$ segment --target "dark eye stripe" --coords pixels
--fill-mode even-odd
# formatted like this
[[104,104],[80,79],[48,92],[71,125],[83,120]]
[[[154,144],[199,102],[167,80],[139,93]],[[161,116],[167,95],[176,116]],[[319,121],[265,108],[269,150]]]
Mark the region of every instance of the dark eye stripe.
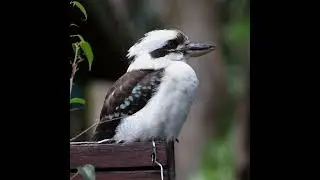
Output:
[[151,57],[156,58],[164,57],[165,56],[170,53],[169,49],[170,50],[176,49],[179,45],[184,43],[186,40],[185,36],[183,34],[179,33],[175,39],[170,40],[162,47],[151,52],[150,53]]
[[176,49],[178,47],[179,43],[177,39],[172,39],[174,40],[169,40],[166,45],[162,47],[162,49],[171,50],[172,49]]
[[158,58],[166,56],[168,53],[169,55],[169,51],[161,48],[159,49],[157,49],[151,52],[150,53],[151,57],[154,58]]

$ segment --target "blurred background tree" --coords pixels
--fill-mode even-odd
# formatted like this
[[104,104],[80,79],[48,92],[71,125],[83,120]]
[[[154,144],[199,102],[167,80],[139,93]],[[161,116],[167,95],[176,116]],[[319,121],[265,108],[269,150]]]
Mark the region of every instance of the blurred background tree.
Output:
[[[123,74],[128,66],[125,56],[130,46],[145,33],[154,29],[181,29],[191,40],[217,43],[218,48],[214,52],[196,60],[191,60],[187,62],[195,69],[200,81],[198,93],[187,122],[183,128],[180,137],[180,142],[176,148],[176,160],[177,180],[189,179],[202,180],[245,180],[249,179],[249,100],[250,94],[249,90],[250,38],[250,14],[249,7],[250,1],[246,0],[124,0],[81,0],[88,13],[87,23],[78,30],[91,45],[95,56],[95,60],[92,65],[92,71],[88,72],[86,67],[80,67],[76,81],[77,87],[84,90],[84,95],[87,102],[85,110],[80,110],[71,114],[71,127],[70,136],[74,136],[92,124],[99,115],[105,94],[112,83]],[[79,14],[71,13],[71,20],[79,18]],[[78,140],[84,140],[88,137],[84,135]]]

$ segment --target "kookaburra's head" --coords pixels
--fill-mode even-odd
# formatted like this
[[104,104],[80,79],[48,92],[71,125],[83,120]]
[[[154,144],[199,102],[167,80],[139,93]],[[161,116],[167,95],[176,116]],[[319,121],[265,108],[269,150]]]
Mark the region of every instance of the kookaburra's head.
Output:
[[190,42],[187,36],[178,30],[155,30],[150,32],[149,32],[128,50],[127,58],[131,61],[128,70],[129,71],[141,69],[157,69],[164,68],[168,66],[175,61],[185,61],[191,57],[197,57],[208,53],[213,50],[216,46],[203,43],[198,43]]

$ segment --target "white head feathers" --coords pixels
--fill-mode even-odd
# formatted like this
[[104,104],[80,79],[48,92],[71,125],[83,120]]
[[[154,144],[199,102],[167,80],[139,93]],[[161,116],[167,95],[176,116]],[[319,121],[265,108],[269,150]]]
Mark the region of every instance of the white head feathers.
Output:
[[142,38],[136,43],[128,50],[127,58],[131,58],[135,56],[143,55],[143,54],[151,52],[164,46],[170,40],[174,39],[178,37],[178,35],[182,35],[186,37],[187,38],[181,31],[177,30],[169,30],[165,29],[163,30],[154,30],[149,32],[145,34],[143,38]]

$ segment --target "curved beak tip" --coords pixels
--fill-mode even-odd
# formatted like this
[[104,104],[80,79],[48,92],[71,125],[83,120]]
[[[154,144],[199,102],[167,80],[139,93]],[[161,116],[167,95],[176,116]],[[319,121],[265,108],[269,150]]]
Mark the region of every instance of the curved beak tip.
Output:
[[209,45],[209,49],[212,50],[214,50],[216,46],[217,45]]

